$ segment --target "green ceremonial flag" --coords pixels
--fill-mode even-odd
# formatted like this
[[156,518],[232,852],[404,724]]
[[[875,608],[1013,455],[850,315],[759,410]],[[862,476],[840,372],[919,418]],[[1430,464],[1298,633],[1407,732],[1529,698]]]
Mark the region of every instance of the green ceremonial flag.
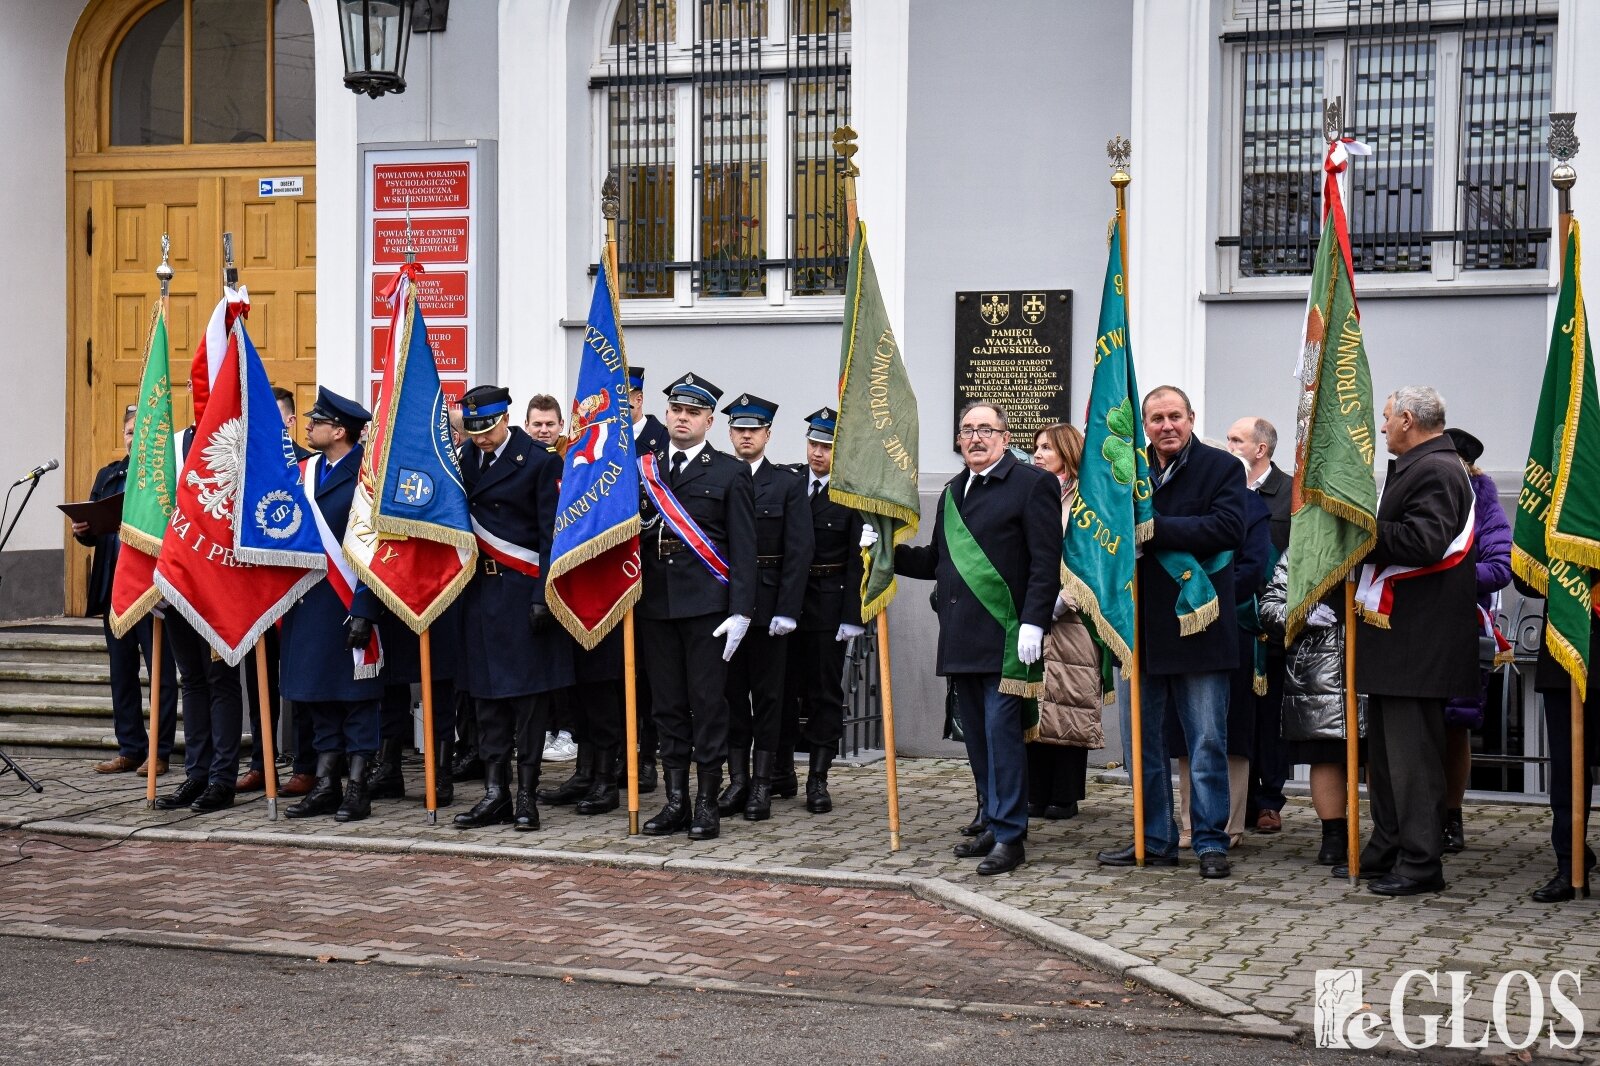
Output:
[[1338,585],[1371,550],[1376,539],[1375,429],[1371,382],[1351,273],[1349,237],[1335,172],[1328,172],[1323,190],[1326,210],[1312,276],[1297,375],[1301,388],[1297,418],[1296,468],[1292,488],[1291,532],[1287,554],[1287,643],[1303,628],[1307,616],[1325,594]]
[[1122,665],[1125,676],[1132,667],[1136,624],[1134,589],[1137,543],[1147,540],[1153,529],[1152,501],[1138,388],[1128,338],[1126,285],[1122,267],[1122,231],[1118,224],[1112,230],[1098,326],[1084,446],[1077,489],[1063,541],[1063,584],[1101,642]]
[[1596,567],[1600,569],[1600,415],[1581,285],[1581,254],[1578,222],[1573,220],[1565,253],[1555,323],[1513,530],[1512,565],[1515,573],[1547,596],[1547,644],[1554,658],[1569,672],[1584,699],[1590,653],[1590,618]]
[[918,458],[919,423],[915,396],[891,326],[868,250],[865,226],[859,223],[850,250],[846,298],[847,311],[841,351],[839,407],[828,495],[837,502],[857,509],[879,536],[876,545],[866,550],[861,600],[863,622],[870,621],[892,600],[896,590],[893,569],[893,547],[914,537],[919,527]]
[[174,445],[169,343],[164,301],[156,301],[139,390],[119,534],[122,544],[115,572],[108,621],[115,636],[123,636],[160,600],[160,594],[153,581],[154,566],[173,507],[177,481],[177,466]]

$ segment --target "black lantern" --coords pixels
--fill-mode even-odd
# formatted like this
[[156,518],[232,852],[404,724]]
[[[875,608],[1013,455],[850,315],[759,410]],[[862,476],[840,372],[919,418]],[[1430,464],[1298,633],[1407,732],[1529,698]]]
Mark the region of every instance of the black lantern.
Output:
[[339,0],[340,24],[345,66],[345,85],[353,91],[376,98],[386,93],[403,93],[406,87],[405,70],[413,24],[413,0]]

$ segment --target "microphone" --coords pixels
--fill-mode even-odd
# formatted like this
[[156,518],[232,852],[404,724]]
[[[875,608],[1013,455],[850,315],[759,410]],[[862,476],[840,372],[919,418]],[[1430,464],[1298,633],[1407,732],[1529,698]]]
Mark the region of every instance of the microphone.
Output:
[[49,459],[44,463],[34,468],[13,483],[13,487],[37,479],[47,472],[57,469],[60,465],[58,459]]

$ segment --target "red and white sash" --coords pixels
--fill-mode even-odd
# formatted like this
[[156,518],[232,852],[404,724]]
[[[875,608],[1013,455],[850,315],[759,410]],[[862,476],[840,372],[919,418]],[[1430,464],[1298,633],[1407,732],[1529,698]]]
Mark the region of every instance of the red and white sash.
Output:
[[473,516],[471,523],[481,553],[493,559],[499,564],[533,578],[541,576],[541,557],[537,552],[501,538],[490,531]]
[[669,529],[684,543],[714,578],[724,585],[729,584],[730,566],[717,548],[661,478],[658,461],[654,453],[646,453],[637,460],[645,490]]
[[1443,558],[1437,562],[1424,566],[1389,565],[1380,569],[1374,564],[1363,564],[1356,594],[1357,608],[1362,620],[1380,628],[1390,628],[1395,582],[1441,572],[1458,564],[1467,556],[1475,541],[1475,499],[1467,514],[1464,527],[1450,543]]
[[[320,476],[321,455],[313,455],[301,463],[301,487],[328,561],[326,578],[347,611],[351,610],[358,577],[347,559],[339,542],[334,536],[315,499],[315,488]],[[365,647],[352,651],[355,679],[360,680],[378,677],[384,663],[383,653],[378,630],[374,624],[369,642]]]

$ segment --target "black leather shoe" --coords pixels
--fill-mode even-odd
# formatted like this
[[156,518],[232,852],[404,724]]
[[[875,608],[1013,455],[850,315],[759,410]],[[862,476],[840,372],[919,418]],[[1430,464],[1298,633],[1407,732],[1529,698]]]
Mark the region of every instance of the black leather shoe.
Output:
[[833,805],[828,787],[827,776],[835,754],[835,750],[832,746],[814,748],[810,754],[810,765],[805,787],[806,791],[806,808],[810,813],[819,814],[832,812]]
[[954,846],[953,852],[956,858],[967,858],[987,856],[996,848],[996,841],[992,832],[986,830],[978,836],[970,840]]
[[1546,904],[1573,901],[1580,891],[1585,900],[1590,897],[1590,887],[1587,875],[1580,890],[1575,891],[1568,872],[1558,870],[1556,874],[1548,883],[1532,892],[1530,898],[1535,902]]
[[579,742],[574,772],[566,781],[553,788],[538,789],[536,794],[538,801],[547,805],[556,806],[574,804],[589,793],[596,778],[597,752],[594,745]]
[[[335,814],[335,820],[342,823],[364,820],[371,815],[371,796],[368,784],[370,777],[368,772],[369,760],[365,754],[351,754],[349,758],[349,781],[343,798]],[[395,754],[398,760],[398,747]]]
[[468,811],[455,815],[451,822],[458,828],[469,829],[510,822],[512,818],[511,794],[508,785],[508,764],[504,760],[484,765],[485,792],[482,798]]
[[[1131,844],[1121,849],[1105,850],[1097,853],[1096,860],[1100,865],[1122,867],[1131,867],[1137,865],[1134,846]],[[1179,866],[1179,859],[1176,854],[1164,856],[1146,852],[1145,866],[1174,867]]]
[[718,802],[718,795],[721,788],[721,767],[701,767],[698,772],[698,792],[694,807],[693,818],[688,830],[689,839],[698,841],[715,839],[720,834],[720,816]]
[[980,835],[987,828],[987,822],[984,816],[982,802],[980,798],[977,810],[971,821],[961,828],[960,832],[963,836],[974,837]]
[[645,835],[664,836],[683,831],[690,824],[691,812],[687,793],[688,769],[663,769],[662,774],[665,782],[666,802],[661,811],[645,823],[642,830]]
[[716,801],[719,815],[730,815],[743,810],[748,802],[751,757],[748,750],[735,751],[730,749],[728,760],[728,784]]
[[1065,804],[1051,804],[1044,807],[1042,817],[1048,820],[1064,820],[1076,817],[1079,812],[1076,800]]
[[538,831],[540,827],[539,815],[535,801],[539,771],[537,766],[518,765],[517,770],[518,783],[513,802],[513,813],[512,822],[514,830],[524,832]]
[[1218,851],[1209,851],[1199,855],[1200,876],[1205,879],[1218,879],[1227,878],[1231,872],[1231,867],[1226,854]]
[[207,780],[188,777],[175,791],[157,799],[155,806],[161,810],[173,810],[189,807],[207,788]]
[[1422,881],[1392,873],[1386,876],[1372,881],[1369,885],[1369,891],[1384,896],[1397,897],[1444,891],[1446,884],[1444,878],[1440,876],[1430,880]]
[[616,781],[615,765],[616,757],[612,750],[596,751],[593,775],[593,781],[588,792],[575,803],[575,812],[581,815],[596,815],[616,810],[620,805],[620,794]]
[[342,802],[343,794],[340,779],[342,756],[337,753],[319,753],[317,757],[316,782],[312,789],[298,802],[285,809],[285,818],[294,819],[335,814]]
[[[1364,880],[1380,879],[1388,876],[1391,872],[1388,868],[1380,869],[1371,869],[1364,867],[1359,872],[1359,879]],[[1330,876],[1335,879],[1348,879],[1350,875],[1348,864],[1341,864],[1332,868]]]
[[[777,754],[777,758],[772,777],[772,795],[777,798],[789,799],[797,796],[799,789],[799,783],[795,768],[794,752],[780,750]],[[791,745],[781,745],[781,747],[788,747]]]
[[376,757],[370,764],[366,777],[367,795],[369,799],[405,799],[405,788],[401,765],[401,743],[398,737],[381,740]]
[[772,794],[771,777],[776,759],[775,753],[766,751],[755,751],[748,796],[743,812],[743,817],[749,821],[763,821],[770,819]]
[[978,864],[977,873],[982,876],[988,876],[1010,872],[1022,864],[1026,859],[1024,843],[996,843],[987,856]]
[[1460,809],[1447,810],[1443,838],[1443,851],[1453,854],[1462,852],[1465,848],[1464,826]]
[[[653,756],[648,756],[641,754],[638,771],[638,789],[640,794],[652,794],[657,790],[658,784],[657,766]],[[625,778],[622,783],[622,788],[627,787]],[[626,774],[625,766],[622,773]]]
[[1348,860],[1348,824],[1345,818],[1322,821],[1322,840],[1316,864],[1327,866],[1335,866]]
[[233,805],[235,797],[235,789],[224,785],[211,783],[204,790],[190,805],[191,810],[202,813],[209,813],[229,808]]
[[436,741],[435,758],[435,797],[437,807],[446,807],[452,805],[454,795],[452,770],[454,762],[453,755],[454,741],[452,737],[441,737]]

